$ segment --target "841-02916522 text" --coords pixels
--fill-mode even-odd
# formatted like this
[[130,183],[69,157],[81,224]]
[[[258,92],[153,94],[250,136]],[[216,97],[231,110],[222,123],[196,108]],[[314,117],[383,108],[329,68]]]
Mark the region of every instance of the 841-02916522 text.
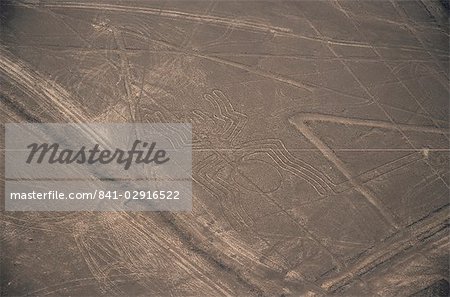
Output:
[[10,200],[88,200],[96,199],[105,200],[117,200],[121,199],[132,200],[177,200],[181,199],[180,195],[180,191],[174,190],[127,190],[123,191],[113,190],[96,190],[89,192],[72,192],[66,193],[61,191],[57,191],[49,190],[51,191],[39,192],[35,191],[29,192],[11,192],[9,196]]

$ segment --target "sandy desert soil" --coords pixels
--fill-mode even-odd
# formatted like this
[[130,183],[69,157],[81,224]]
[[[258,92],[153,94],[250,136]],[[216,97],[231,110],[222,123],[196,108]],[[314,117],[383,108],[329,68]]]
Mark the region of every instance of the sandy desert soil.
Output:
[[2,122],[187,122],[193,124],[193,209],[192,213],[150,212],[1,212],[1,296],[447,296],[448,290],[449,120],[449,29],[421,1],[131,1],[24,1],[1,1],[0,108]]

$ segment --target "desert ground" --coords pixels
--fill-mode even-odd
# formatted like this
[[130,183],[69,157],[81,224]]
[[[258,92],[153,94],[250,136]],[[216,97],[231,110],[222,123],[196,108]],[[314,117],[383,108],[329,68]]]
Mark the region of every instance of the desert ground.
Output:
[[[450,173],[449,168],[449,42],[448,19],[439,1],[214,1],[152,1],[134,0],[72,1],[1,1],[0,116],[3,123],[192,123],[192,212],[0,212],[1,296],[443,296],[449,295],[449,241],[448,216]],[[0,197],[5,200],[3,175]]]

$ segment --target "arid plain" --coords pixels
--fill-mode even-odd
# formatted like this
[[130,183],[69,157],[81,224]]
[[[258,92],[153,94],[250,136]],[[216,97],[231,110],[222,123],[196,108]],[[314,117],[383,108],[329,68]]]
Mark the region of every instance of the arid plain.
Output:
[[0,112],[2,122],[145,123],[191,123],[193,128],[193,212],[1,212],[1,296],[444,296],[448,294],[449,124],[449,24],[436,17],[422,1],[108,1],[29,1],[1,1]]

